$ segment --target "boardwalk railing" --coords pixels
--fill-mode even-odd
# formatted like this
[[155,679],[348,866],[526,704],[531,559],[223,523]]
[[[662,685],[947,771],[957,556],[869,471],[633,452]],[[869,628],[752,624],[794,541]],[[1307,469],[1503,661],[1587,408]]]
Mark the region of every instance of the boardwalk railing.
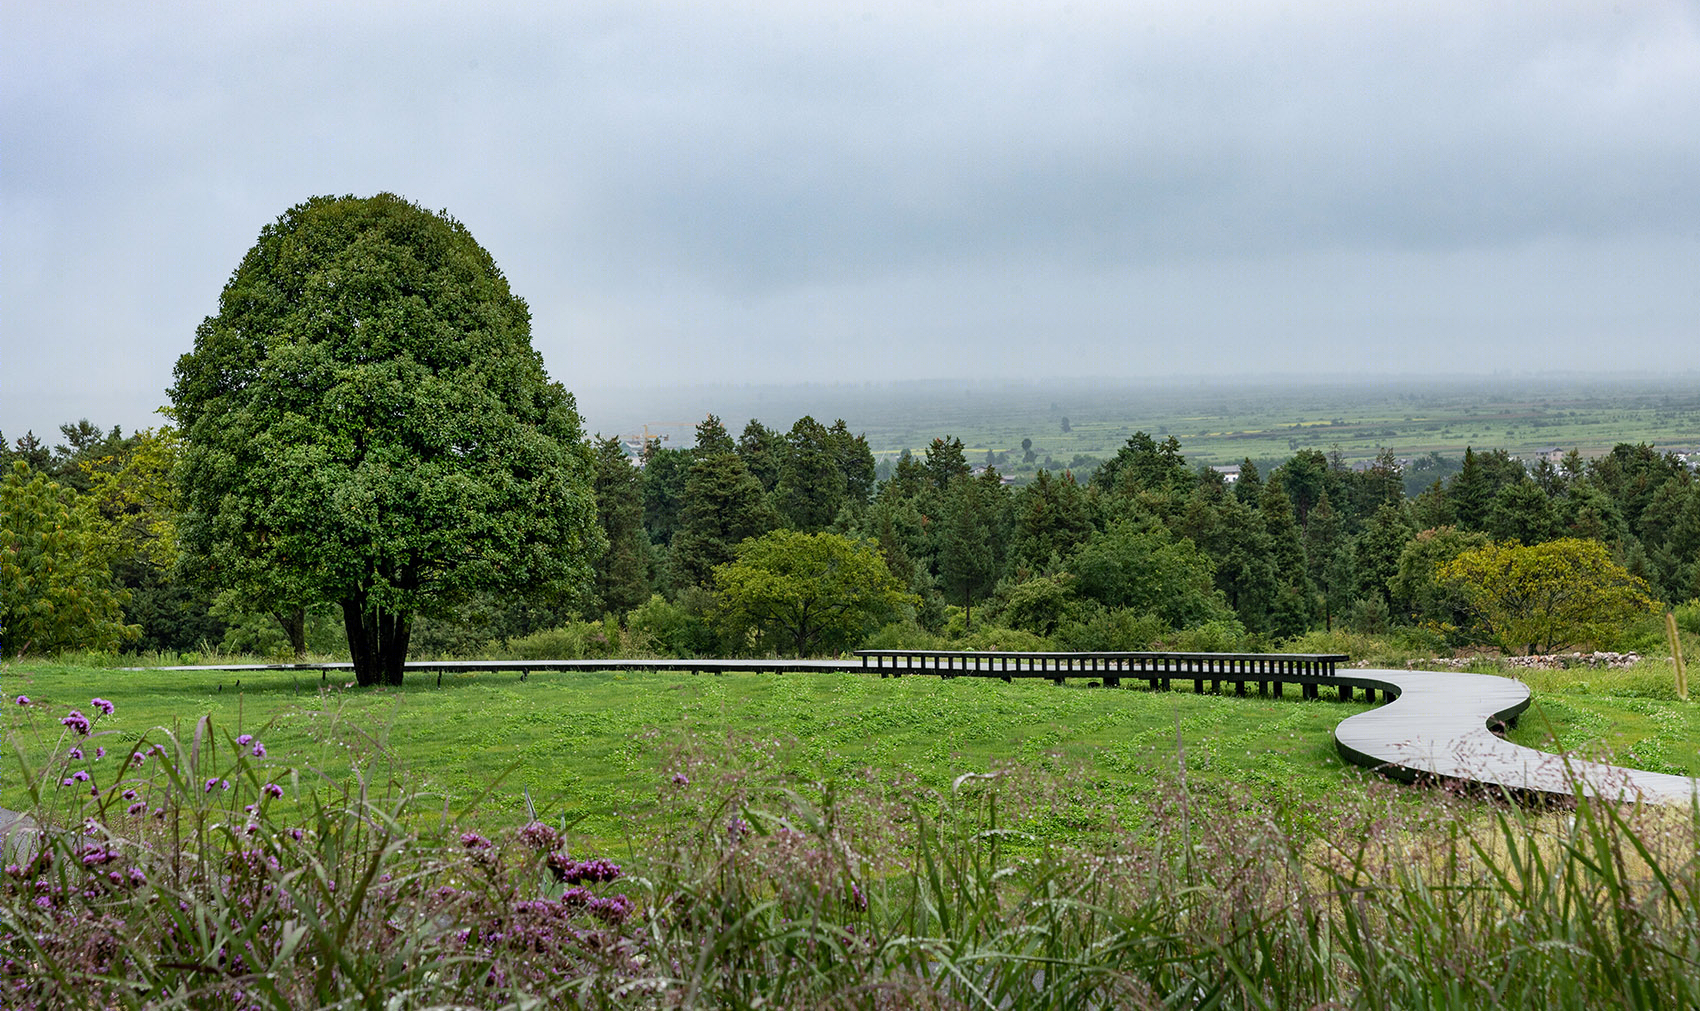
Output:
[[1342,699],[1350,699],[1354,688],[1362,689],[1370,702],[1379,687],[1388,698],[1385,683],[1336,675],[1337,665],[1350,659],[1345,654],[1248,654],[1153,652],[1027,652],[919,650],[856,650],[864,669],[878,670],[882,677],[912,675],[996,677],[1008,682],[1016,678],[1046,678],[1060,685],[1069,677],[1095,677],[1108,687],[1119,687],[1123,678],[1147,682],[1153,690],[1169,690],[1174,680],[1193,681],[1196,692],[1204,692],[1207,682],[1215,692],[1230,684],[1238,695],[1247,695],[1247,684],[1256,685],[1260,693],[1281,696],[1284,684],[1300,685],[1306,698],[1316,698],[1319,684],[1338,686]]

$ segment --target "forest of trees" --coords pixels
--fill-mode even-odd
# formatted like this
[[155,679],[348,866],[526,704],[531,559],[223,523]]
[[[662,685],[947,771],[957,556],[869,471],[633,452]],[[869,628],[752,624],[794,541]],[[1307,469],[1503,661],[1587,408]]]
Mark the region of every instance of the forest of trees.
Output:
[[[1467,452],[1453,474],[1412,497],[1391,453],[1360,469],[1311,449],[1264,473],[1247,460],[1234,484],[1213,468],[1189,466],[1179,442],[1138,433],[1090,475],[1042,472],[1020,488],[1007,485],[994,468],[973,470],[958,439],[935,438],[920,457],[904,453],[881,482],[865,438],[804,416],[783,432],[751,419],[736,436],[714,415],[699,423],[692,449],[649,444],[638,462],[612,437],[592,441],[597,518],[606,543],[582,592],[475,594],[446,615],[420,619],[417,650],[461,654],[579,620],[644,631],[650,649],[684,656],[947,642],[968,647],[1094,649],[1270,647],[1310,629],[1415,630],[1443,646],[1485,641],[1514,651],[1609,639],[1610,623],[1651,607],[1700,597],[1700,479],[1674,456],[1626,443],[1590,461],[1576,455],[1530,468],[1502,451]],[[63,441],[50,449],[31,434],[2,447],[6,494],[6,646],[9,653],[79,647],[171,652],[204,649],[344,652],[338,614],[257,612],[237,594],[214,595],[178,560],[176,471],[182,442],[168,425],[127,435],[83,422],[62,426]],[[809,590],[864,602],[806,633],[755,618],[749,587],[776,585],[747,566],[797,572],[799,551],[842,560],[855,543],[876,550],[885,573]],[[1512,578],[1545,579],[1548,589],[1588,593],[1573,624],[1532,632],[1504,607],[1535,592]]]

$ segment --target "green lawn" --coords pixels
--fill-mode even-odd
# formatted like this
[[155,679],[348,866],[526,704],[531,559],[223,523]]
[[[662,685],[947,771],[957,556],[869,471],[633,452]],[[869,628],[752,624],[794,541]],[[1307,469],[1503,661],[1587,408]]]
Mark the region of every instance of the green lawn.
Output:
[[[413,679],[402,691],[349,690],[315,676],[282,672],[129,672],[28,661],[4,668],[5,696],[30,695],[33,706],[6,705],[8,739],[34,767],[62,745],[58,717],[98,695],[114,702],[116,713],[96,723],[110,752],[162,725],[188,732],[203,714],[227,733],[254,732],[265,744],[277,777],[293,767],[308,784],[318,775],[344,779],[355,764],[381,776],[396,771],[446,797],[456,812],[512,768],[482,807],[490,822],[522,821],[526,794],[545,817],[578,820],[578,832],[607,846],[644,829],[676,772],[694,780],[730,769],[756,770],[774,783],[813,793],[834,780],[861,779],[895,789],[946,790],[958,775],[1020,766],[1068,785],[1046,823],[1025,826],[1040,834],[1138,822],[1141,803],[1159,782],[1173,781],[1184,753],[1188,784],[1200,790],[1235,789],[1302,802],[1353,789],[1366,774],[1341,764],[1330,735],[1338,721],[1367,707],[1360,703],[1242,698],[1054,685],[1047,682],[825,675],[615,673],[519,675],[503,673]],[[1608,748],[1641,767],[1700,775],[1700,705],[1648,698],[1548,692],[1516,731],[1514,739],[1539,747],[1553,730],[1564,747]],[[14,808],[28,805],[15,757],[8,756],[1,804]]]
[[[33,707],[6,706],[9,736],[35,765],[56,746],[60,715],[99,694],[117,707],[96,726],[127,745],[157,725],[188,730],[204,714],[230,733],[255,732],[268,747],[267,761],[342,778],[354,762],[385,769],[391,761],[459,804],[481,793],[499,773],[516,766],[484,806],[509,821],[521,818],[526,790],[541,813],[585,818],[579,830],[606,838],[622,831],[619,814],[642,815],[679,770],[692,777],[723,767],[755,768],[804,787],[875,771],[875,777],[943,790],[959,775],[1013,765],[1089,777],[1099,796],[1132,803],[1158,777],[1173,777],[1183,745],[1189,781],[1203,787],[1233,781],[1305,797],[1320,796],[1361,775],[1343,766],[1331,747],[1331,727],[1363,705],[1105,689],[1045,682],[823,675],[588,674],[519,676],[506,673],[448,676],[440,689],[423,677],[401,691],[346,690],[307,674],[229,673],[126,672],[31,663],[6,668],[5,693],[30,695]],[[7,774],[4,796],[7,807],[24,803],[18,775]]]

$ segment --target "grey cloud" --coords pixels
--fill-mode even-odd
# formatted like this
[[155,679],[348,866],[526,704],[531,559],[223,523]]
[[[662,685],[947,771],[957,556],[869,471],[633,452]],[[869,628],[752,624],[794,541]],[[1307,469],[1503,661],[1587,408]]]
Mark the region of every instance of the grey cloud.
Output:
[[[10,70],[0,90],[0,242],[5,431],[101,412],[92,395],[158,403],[174,362],[260,226],[311,193],[395,191],[462,218],[534,306],[538,347],[567,384],[627,380],[635,367],[659,381],[1017,373],[1210,368],[1223,356],[1280,370],[1317,359],[1369,369],[1461,355],[1516,363],[1545,351],[1612,365],[1593,348],[1607,338],[1648,355],[1673,349],[1700,313],[1691,274],[1700,257],[1700,16],[1692,3],[1378,5],[1348,12],[1331,3],[983,5],[608,4],[501,4],[474,16],[451,5],[71,7],[14,5],[0,52]],[[69,407],[46,418],[18,407],[32,398]]]

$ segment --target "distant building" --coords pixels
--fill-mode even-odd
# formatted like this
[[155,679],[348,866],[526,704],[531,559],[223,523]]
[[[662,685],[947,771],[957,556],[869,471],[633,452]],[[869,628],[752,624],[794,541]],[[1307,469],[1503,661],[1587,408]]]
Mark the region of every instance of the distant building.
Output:
[[1529,461],[1537,464],[1543,460],[1555,466],[1561,463],[1566,452],[1560,447],[1554,446],[1535,450],[1528,457]]
[[1224,483],[1229,484],[1233,484],[1237,482],[1241,473],[1241,464],[1233,464],[1229,465],[1214,465],[1210,468],[1223,476]]

